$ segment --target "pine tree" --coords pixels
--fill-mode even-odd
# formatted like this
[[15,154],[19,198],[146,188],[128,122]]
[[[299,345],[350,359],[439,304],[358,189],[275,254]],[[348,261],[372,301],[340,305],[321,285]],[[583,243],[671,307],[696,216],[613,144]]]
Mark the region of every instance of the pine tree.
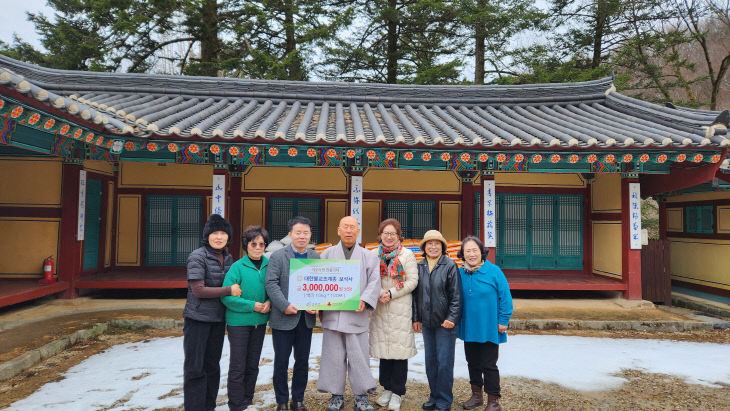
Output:
[[337,30],[349,24],[352,18],[352,9],[347,1],[331,0],[260,0],[245,2],[237,12],[230,26],[233,34],[230,57],[223,65],[230,75],[257,78],[297,80],[307,80],[318,52],[317,45],[332,38]]
[[325,45],[325,56],[324,67],[320,72],[324,77],[349,81],[361,81],[391,83],[416,83],[431,84],[456,82],[459,76],[459,69],[462,64],[456,53],[461,49],[460,42],[454,41],[457,27],[456,12],[453,2],[437,0],[360,0],[356,5],[353,25],[340,32],[338,37]]
[[459,11],[459,19],[461,23],[460,33],[470,46],[470,51],[474,59],[475,72],[474,79],[474,84],[484,84],[486,74],[498,76],[515,75],[514,66],[514,53],[519,49],[511,44],[517,36],[527,34],[528,30],[539,32],[546,30],[548,26],[543,23],[546,15],[534,6],[532,0],[498,0],[494,1],[480,0],[461,0],[457,3]]
[[[338,0],[327,1],[307,0],[267,0],[242,2],[235,0],[49,0],[49,5],[56,11],[54,20],[40,14],[29,13],[29,20],[34,23],[47,52],[38,51],[21,39],[16,39],[13,45],[0,44],[0,52],[15,58],[54,68],[81,70],[143,72],[215,76],[222,75],[262,78],[303,80],[308,78],[317,42],[330,38],[351,17],[347,7]],[[159,66],[175,68],[172,72]]]

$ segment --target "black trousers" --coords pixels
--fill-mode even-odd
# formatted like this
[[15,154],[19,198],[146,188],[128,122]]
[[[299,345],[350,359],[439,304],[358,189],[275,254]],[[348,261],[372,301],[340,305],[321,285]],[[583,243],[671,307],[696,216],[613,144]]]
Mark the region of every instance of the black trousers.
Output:
[[203,322],[184,318],[184,338],[183,345],[185,358],[184,363],[184,406],[186,411],[206,411],[215,409],[217,395],[220,383],[220,361],[225,335],[225,322]]
[[465,355],[468,366],[469,375],[471,384],[481,387],[483,386],[486,393],[501,397],[500,390],[500,377],[497,365],[499,345],[489,342],[482,343],[474,342],[465,342],[464,347]]
[[228,406],[231,411],[240,411],[245,409],[253,403],[256,382],[259,371],[259,363],[266,330],[266,324],[255,326],[227,326],[230,351],[230,361],[227,384],[228,396]]
[[289,391],[287,382],[289,359],[293,348],[295,361],[294,363],[291,390],[291,400],[297,402],[302,402],[308,379],[308,363],[311,345],[312,329],[307,327],[303,312],[296,327],[291,330],[272,330],[272,336],[274,352],[274,359],[273,382],[276,400],[277,404],[287,403],[289,399]]
[[408,366],[408,359],[380,359],[379,376],[379,383],[383,388],[392,392],[402,397],[406,392],[406,385]]

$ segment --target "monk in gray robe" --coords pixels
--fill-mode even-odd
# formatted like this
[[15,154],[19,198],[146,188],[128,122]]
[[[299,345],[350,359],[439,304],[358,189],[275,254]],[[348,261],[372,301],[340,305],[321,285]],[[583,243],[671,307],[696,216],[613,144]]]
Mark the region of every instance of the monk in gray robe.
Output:
[[376,384],[371,372],[369,362],[369,312],[375,309],[380,293],[380,281],[379,260],[376,254],[358,245],[357,240],[360,229],[357,221],[354,217],[348,216],[341,219],[338,228],[338,235],[341,241],[336,245],[329,248],[322,253],[321,259],[360,260],[360,302],[358,311],[320,311],[323,331],[323,338],[318,387],[319,392],[330,392],[332,396],[327,411],[338,411],[344,407],[345,379],[349,376],[350,386],[355,396],[354,409],[358,411],[374,410],[369,402],[367,392],[375,390]]

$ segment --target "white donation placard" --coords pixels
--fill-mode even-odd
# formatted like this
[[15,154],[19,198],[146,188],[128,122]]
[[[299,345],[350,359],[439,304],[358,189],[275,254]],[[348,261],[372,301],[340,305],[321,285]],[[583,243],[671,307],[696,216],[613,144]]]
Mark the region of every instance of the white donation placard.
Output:
[[292,259],[290,261],[290,270],[288,296],[288,301],[300,310],[358,310],[360,301],[360,260]]

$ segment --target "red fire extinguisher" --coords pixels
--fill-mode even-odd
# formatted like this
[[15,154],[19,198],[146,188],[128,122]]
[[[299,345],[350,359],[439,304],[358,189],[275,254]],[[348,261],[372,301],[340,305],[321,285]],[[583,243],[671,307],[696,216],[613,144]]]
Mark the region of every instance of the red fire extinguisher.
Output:
[[39,281],[40,284],[52,284],[56,282],[56,280],[53,276],[55,270],[55,266],[53,257],[49,256],[44,260],[43,265],[44,278]]

